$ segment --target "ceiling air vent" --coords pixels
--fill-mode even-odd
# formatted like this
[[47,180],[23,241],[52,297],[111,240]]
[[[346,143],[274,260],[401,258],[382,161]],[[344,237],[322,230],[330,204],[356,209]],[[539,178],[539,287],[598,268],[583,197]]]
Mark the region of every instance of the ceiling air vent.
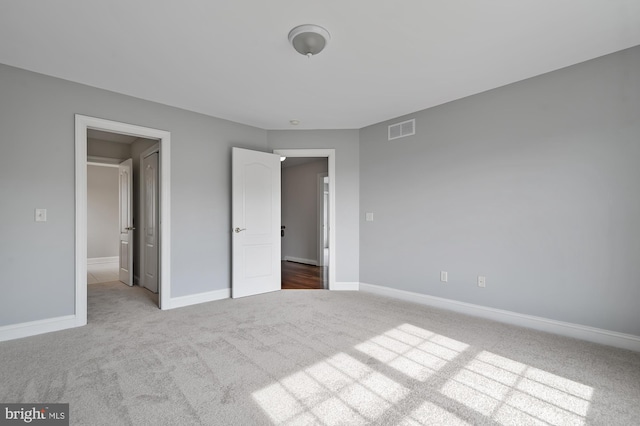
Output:
[[388,140],[392,140],[408,136],[415,135],[415,119],[409,120],[391,125],[388,126]]

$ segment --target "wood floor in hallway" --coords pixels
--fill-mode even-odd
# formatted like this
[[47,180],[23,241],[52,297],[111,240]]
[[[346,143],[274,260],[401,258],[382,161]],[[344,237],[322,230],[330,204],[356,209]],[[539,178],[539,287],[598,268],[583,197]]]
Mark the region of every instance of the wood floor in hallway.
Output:
[[324,289],[326,281],[328,278],[327,268],[287,261],[282,261],[282,281],[281,289]]

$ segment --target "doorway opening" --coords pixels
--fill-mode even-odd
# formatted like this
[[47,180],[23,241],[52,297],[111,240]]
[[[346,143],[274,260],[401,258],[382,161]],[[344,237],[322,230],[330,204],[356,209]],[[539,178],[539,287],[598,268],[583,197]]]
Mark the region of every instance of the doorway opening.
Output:
[[328,159],[320,157],[288,157],[281,162],[281,210],[282,224],[281,229],[282,251],[281,255],[282,289],[328,289],[329,252],[328,241],[328,201],[329,197],[328,178]]
[[[94,243],[89,247],[88,175],[90,168],[107,168],[115,166],[119,167],[118,180],[118,239],[116,256],[103,256],[104,259],[118,259],[118,279],[129,285],[143,285],[153,291],[153,284],[145,273],[150,264],[156,268],[155,292],[159,293],[158,304],[161,309],[168,309],[170,298],[170,203],[169,197],[170,145],[170,132],[79,115],[76,115],[75,125],[76,179],[75,185],[76,199],[76,257],[75,261],[76,325],[84,325],[87,321],[87,286],[89,278],[87,274],[88,257],[96,252]],[[149,242],[149,228],[157,262],[154,266],[144,248],[149,244],[136,244],[140,247],[134,251],[135,241]],[[144,167],[150,163],[154,170],[143,177]],[[113,254],[113,241],[106,243],[108,254]],[[133,178],[138,185],[133,186]],[[155,171],[155,180],[151,177]],[[145,252],[147,261],[145,266]]]
[[[138,285],[158,294],[158,228],[158,167],[159,145],[157,140],[89,129],[87,133],[87,229],[88,233],[87,264],[87,284],[118,281],[130,286]],[[154,304],[158,303],[155,296]]]
[[[282,266],[283,288],[314,288],[335,289],[335,283],[335,188],[335,149],[277,149],[273,152],[287,158],[282,163],[283,168],[282,187],[282,224],[284,234],[282,246]],[[288,214],[287,209],[295,210],[297,214]],[[300,201],[299,196],[303,197],[305,201]],[[304,181],[311,182],[303,186]],[[292,175],[289,180],[288,174]]]

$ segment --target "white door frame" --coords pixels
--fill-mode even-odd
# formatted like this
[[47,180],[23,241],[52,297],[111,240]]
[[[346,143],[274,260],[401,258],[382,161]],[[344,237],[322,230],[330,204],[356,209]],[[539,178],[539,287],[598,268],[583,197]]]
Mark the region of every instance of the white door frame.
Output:
[[335,149],[274,149],[273,153],[288,157],[310,157],[327,158],[328,162],[329,190],[329,284],[329,290],[336,290],[336,264],[335,260],[336,234],[335,230],[336,218],[335,187],[336,189],[335,168]]
[[317,231],[318,239],[317,250],[318,248],[317,258],[318,266],[326,266],[324,263],[324,212],[325,208],[324,185],[324,178],[329,176],[327,172],[322,172],[317,174]]
[[160,309],[170,309],[170,246],[170,152],[170,132],[76,114],[75,119],[75,265],[75,317],[77,326],[85,325],[87,321],[87,129],[93,129],[152,139],[158,139],[162,153],[161,160],[160,226],[161,230],[160,252],[159,301]]
[[[144,233],[146,228],[145,215],[145,205],[144,201],[145,189],[145,185],[143,177],[144,165],[143,167],[144,158],[156,152],[160,153],[160,144],[158,143],[141,153],[138,160],[140,173],[139,185],[138,202],[140,214],[138,225],[142,231],[141,241],[139,243],[139,267],[141,272],[138,278],[139,282],[137,283],[142,287],[144,287],[145,281],[144,273],[145,269],[144,242]],[[163,175],[159,163],[158,172],[159,177]],[[159,194],[162,190],[161,182],[159,182]],[[162,237],[161,233],[158,233],[159,241]]]

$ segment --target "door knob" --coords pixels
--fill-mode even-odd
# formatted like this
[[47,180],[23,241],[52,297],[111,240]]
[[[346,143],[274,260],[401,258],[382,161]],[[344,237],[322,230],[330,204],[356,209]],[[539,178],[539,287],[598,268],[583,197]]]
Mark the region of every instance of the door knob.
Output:
[[125,230],[134,230],[137,228],[133,227],[126,227]]
[[236,232],[234,233],[240,233],[242,231],[246,230],[246,228],[241,228],[243,229],[236,227],[234,231]]

